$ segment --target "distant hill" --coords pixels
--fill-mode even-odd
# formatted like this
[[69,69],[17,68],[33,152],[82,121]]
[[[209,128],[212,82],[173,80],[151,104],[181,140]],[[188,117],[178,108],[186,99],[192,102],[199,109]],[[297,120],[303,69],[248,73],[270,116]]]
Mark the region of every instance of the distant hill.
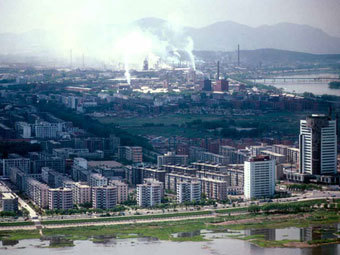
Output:
[[[131,23],[120,26],[116,25],[108,25],[100,26],[96,25],[83,27],[79,28],[77,42],[81,44],[81,49],[88,49],[93,58],[97,55],[97,49],[104,49],[109,51],[117,37],[120,31],[124,31],[137,28],[146,32],[173,46],[172,49],[184,49],[188,40],[182,40],[191,37],[193,41],[195,51],[226,51],[235,52],[239,43],[244,57],[248,56],[256,59],[277,57],[281,59],[310,58],[320,57],[322,56],[297,55],[289,51],[310,53],[317,54],[340,54],[340,38],[330,36],[320,29],[305,25],[301,25],[286,23],[282,23],[275,25],[268,25],[257,27],[252,27],[229,21],[218,22],[202,28],[182,27],[177,27],[164,20],[156,18],[144,18]],[[67,60],[69,48],[63,43],[70,40],[70,35],[64,34],[58,36],[54,31],[34,30],[20,34],[0,34],[0,55],[10,56],[51,57],[60,57],[60,53],[64,54],[63,58]],[[272,51],[267,49],[278,49],[287,52]],[[259,49],[266,49],[257,51],[245,52],[245,50],[257,50]]]
[[[195,50],[224,51],[231,51],[236,49],[239,43],[242,49],[249,50],[267,48],[280,49],[284,50],[322,54],[329,54],[340,53],[340,38],[330,36],[321,30],[307,25],[300,25],[288,23],[282,23],[275,25],[268,25],[257,27],[252,27],[225,20],[224,22],[218,22],[202,28],[194,28],[188,27],[184,28],[184,33],[193,38]],[[164,20],[152,18],[144,18],[135,22],[141,27],[160,33],[167,22]]]
[[[283,50],[273,49],[258,49],[256,50],[242,50],[240,55],[241,63],[245,63],[249,65],[257,66],[261,64],[266,65],[290,65],[293,63],[297,65],[302,64],[309,64],[313,63],[320,64],[340,64],[340,54],[316,54]],[[205,61],[220,61],[230,63],[236,63],[237,59],[237,55],[236,51],[223,52],[221,51],[195,51],[194,53],[196,57]]]

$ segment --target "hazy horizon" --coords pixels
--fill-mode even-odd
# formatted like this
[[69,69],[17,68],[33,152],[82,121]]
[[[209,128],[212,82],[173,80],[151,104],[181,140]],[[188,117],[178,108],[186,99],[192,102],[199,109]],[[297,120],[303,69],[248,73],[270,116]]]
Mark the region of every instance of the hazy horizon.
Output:
[[90,0],[86,1],[76,0],[71,2],[64,0],[57,1],[19,0],[0,0],[0,15],[2,19],[0,26],[0,33],[22,33],[37,29],[50,30],[62,29],[67,26],[126,24],[147,17],[161,18],[182,26],[189,26],[198,28],[207,26],[216,22],[231,21],[253,27],[283,23],[290,23],[306,25],[321,29],[330,35],[340,37],[340,14],[340,1],[334,0],[326,0],[322,1],[316,0],[245,0],[241,1],[231,0],[214,0],[210,1],[200,0],[191,1],[177,0],[170,1],[160,0],[150,0],[138,2],[132,0],[118,1],[103,0],[99,1]]

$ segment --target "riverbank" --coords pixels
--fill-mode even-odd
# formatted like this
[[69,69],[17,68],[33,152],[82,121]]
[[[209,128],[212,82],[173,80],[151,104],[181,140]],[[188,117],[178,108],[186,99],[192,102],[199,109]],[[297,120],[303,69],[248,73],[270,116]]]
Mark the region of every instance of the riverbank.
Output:
[[[60,227],[54,228],[51,226],[42,226],[40,234],[38,229],[30,230],[16,230],[0,231],[0,240],[19,240],[28,239],[49,238],[59,236],[71,241],[78,240],[91,240],[99,243],[102,237],[123,239],[127,238],[146,237],[154,238],[160,240],[183,242],[184,241],[207,241],[212,240],[204,234],[202,230],[210,231],[212,233],[228,233],[248,229],[274,229],[278,228],[320,226],[340,222],[340,215],[338,210],[318,209],[313,212],[283,215],[281,214],[251,214],[223,215],[219,214],[193,219],[165,221],[151,222],[146,223],[138,222],[126,224],[121,224],[94,226]],[[262,235],[252,236],[239,236],[230,237],[248,241],[260,247],[313,247],[333,243],[340,243],[340,238],[335,239],[315,240],[309,242],[301,242],[298,240],[280,240],[276,241],[270,240],[266,240]],[[178,233],[194,233],[192,232],[200,233],[196,235],[178,235]]]

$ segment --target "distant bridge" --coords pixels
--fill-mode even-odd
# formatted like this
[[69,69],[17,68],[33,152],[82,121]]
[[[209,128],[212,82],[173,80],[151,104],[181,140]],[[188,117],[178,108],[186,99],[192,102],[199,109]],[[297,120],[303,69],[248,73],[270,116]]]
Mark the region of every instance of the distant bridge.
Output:
[[291,82],[304,83],[310,83],[325,82],[323,83],[334,81],[339,81],[340,83],[340,77],[316,77],[312,78],[308,77],[254,77],[250,78],[247,78],[247,80],[253,81],[266,83],[266,81],[270,83],[281,82],[286,82],[293,83]]

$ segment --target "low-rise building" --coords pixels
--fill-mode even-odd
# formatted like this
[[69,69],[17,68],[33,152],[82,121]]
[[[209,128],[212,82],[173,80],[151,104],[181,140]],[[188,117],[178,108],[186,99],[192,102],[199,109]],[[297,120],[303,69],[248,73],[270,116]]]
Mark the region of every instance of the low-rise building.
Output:
[[169,152],[165,154],[157,157],[157,166],[160,167],[164,165],[187,165],[188,163],[188,156],[186,155],[177,155],[173,152]]
[[13,212],[19,211],[18,210],[18,199],[13,193],[7,192],[5,192],[1,194],[0,195],[2,210],[2,211]]

